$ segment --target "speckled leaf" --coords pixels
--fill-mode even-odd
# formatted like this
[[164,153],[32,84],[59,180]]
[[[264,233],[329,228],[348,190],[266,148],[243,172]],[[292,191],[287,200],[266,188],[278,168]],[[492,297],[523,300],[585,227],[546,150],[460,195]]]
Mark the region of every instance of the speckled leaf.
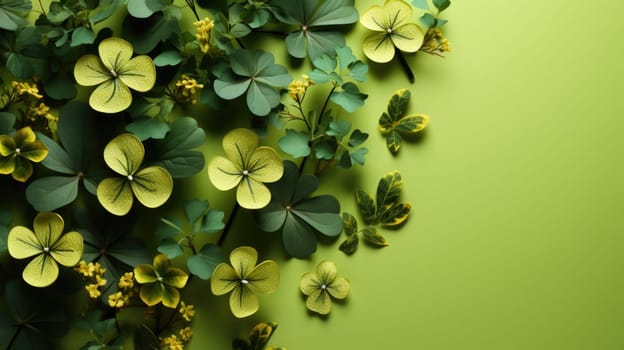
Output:
[[343,222],[343,228],[346,234],[346,235],[350,236],[357,232],[358,228],[357,221],[354,216],[346,212],[343,212],[342,216]]
[[365,242],[374,246],[383,247],[388,245],[387,239],[377,232],[376,228],[372,227],[367,227],[361,231],[362,235],[362,236]]
[[377,211],[375,202],[371,196],[367,193],[363,191],[359,190],[356,193],[356,203],[360,212],[363,217],[364,221],[369,224],[375,223],[376,219],[376,213]]
[[339,249],[345,253],[345,254],[350,255],[354,253],[357,249],[359,241],[359,239],[358,235],[352,235],[340,244]]

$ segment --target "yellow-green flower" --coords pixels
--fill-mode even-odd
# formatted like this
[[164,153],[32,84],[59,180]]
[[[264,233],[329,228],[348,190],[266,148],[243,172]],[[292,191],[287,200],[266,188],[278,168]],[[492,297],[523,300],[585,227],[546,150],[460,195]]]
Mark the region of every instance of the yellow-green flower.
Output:
[[410,4],[403,0],[387,0],[384,6],[373,6],[361,16],[360,23],[365,27],[376,32],[366,37],[363,44],[363,50],[366,56],[373,61],[380,63],[388,62],[393,59],[395,52],[395,48],[405,52],[417,52],[423,43],[425,34],[421,28],[415,23],[411,22],[412,12],[412,8]]
[[48,153],[47,147],[40,141],[36,139],[36,135],[30,127],[26,127],[19,130],[11,137],[7,135],[0,135],[0,174],[11,174],[14,179],[21,182],[26,182],[32,176],[33,170],[32,162],[38,163],[44,160]]
[[128,295],[125,295],[120,291],[117,292],[109,295],[108,299],[108,303],[110,307],[118,308],[122,308],[127,305],[129,304],[129,299]]
[[304,274],[300,281],[300,288],[303,294],[307,295],[306,305],[310,310],[318,313],[324,315],[328,314],[331,310],[331,297],[338,299],[343,299],[348,296],[350,289],[350,282],[345,277],[337,277],[337,272],[335,263],[328,261],[323,261],[317,267],[317,271]]
[[211,289],[214,295],[223,295],[231,292],[229,301],[231,310],[235,317],[241,318],[249,316],[258,311],[259,307],[259,302],[255,292],[266,293],[271,293],[275,291],[279,283],[279,269],[277,263],[271,260],[267,260],[257,265],[258,254],[254,248],[245,246],[234,249],[230,255],[230,264],[224,263],[220,263],[215,269],[211,278]]
[[187,305],[182,301],[181,300],[179,311],[182,316],[185,320],[190,322],[192,317],[194,317],[196,313],[195,309],[193,305]]
[[208,172],[210,180],[217,189],[224,191],[237,187],[237,201],[243,207],[249,209],[259,209],[265,207],[271,201],[271,193],[264,183],[270,183],[278,181],[283,176],[283,164],[278,154],[270,147],[259,147],[259,137],[251,130],[240,128],[231,131],[224,136],[222,143],[227,158],[219,156],[212,159],[208,166]]
[[34,232],[28,228],[21,226],[13,227],[9,233],[7,242],[9,254],[14,258],[19,259],[34,257],[26,266],[22,274],[23,279],[29,284],[36,287],[47,287],[57,279],[59,272],[58,264],[69,267],[75,265],[80,261],[83,251],[83,239],[80,233],[74,231],[63,234],[64,222],[59,214],[46,212],[48,213],[40,213],[35,217],[33,226]]
[[165,254],[158,254],[153,261],[153,265],[145,264],[138,265],[134,269],[135,280],[142,285],[140,291],[140,297],[143,302],[149,306],[155,305],[161,302],[165,306],[171,308],[176,308],[180,300],[180,294],[176,288],[182,288],[186,285],[189,275],[179,268],[171,267],[170,261]]
[[89,103],[92,108],[103,113],[114,113],[122,111],[128,108],[132,101],[131,89],[141,92],[149,91],[154,86],[156,79],[156,69],[150,56],[142,55],[132,58],[133,48],[131,44],[123,39],[114,37],[103,40],[98,47],[99,57],[92,54],[82,56],[76,63],[74,70],[74,76],[78,84],[85,86],[97,86],[90,96]]

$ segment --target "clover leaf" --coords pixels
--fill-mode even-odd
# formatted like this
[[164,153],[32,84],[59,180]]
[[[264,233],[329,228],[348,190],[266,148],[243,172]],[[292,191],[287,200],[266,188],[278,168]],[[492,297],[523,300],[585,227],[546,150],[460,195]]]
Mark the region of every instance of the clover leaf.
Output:
[[343,225],[346,236],[347,234],[347,239],[340,244],[339,249],[349,255],[354,253],[357,249],[359,241],[359,236],[361,235],[364,241],[370,245],[376,247],[383,247],[388,246],[388,243],[384,236],[378,233],[376,227],[372,226],[366,227],[359,231],[357,221],[351,214],[344,212],[342,216],[343,220]]
[[25,0],[0,0],[0,29],[3,29],[11,31],[17,30],[18,28],[27,24],[27,22],[25,18],[32,9],[32,5],[31,1]]
[[78,84],[85,86],[97,86],[89,98],[89,103],[92,108],[102,113],[116,113],[127,109],[132,102],[131,89],[141,92],[149,91],[154,86],[156,79],[156,70],[151,57],[143,55],[132,58],[133,48],[131,44],[123,39],[114,37],[103,40],[98,47],[99,57],[92,54],[82,56],[76,63],[74,70],[74,76]]
[[312,311],[322,315],[326,315],[330,313],[331,309],[331,298],[340,299],[345,299],[348,295],[350,291],[350,281],[344,277],[337,276],[337,271],[335,263],[330,261],[321,261],[317,267],[316,272],[310,272],[306,273],[301,277],[300,284],[300,289],[303,294],[307,296],[306,303],[307,308]]
[[140,298],[146,305],[151,306],[155,305],[161,302],[165,307],[176,308],[180,300],[180,296],[179,291],[175,288],[183,288],[186,284],[189,276],[182,270],[178,268],[172,267],[169,260],[165,254],[159,254],[154,259],[152,265],[146,264],[137,265],[134,269],[134,274],[138,283],[142,284],[140,291]]
[[152,166],[141,168],[145,153],[144,146],[136,136],[126,133],[116,137],[107,144],[104,150],[104,159],[106,164],[121,177],[112,177],[104,179],[98,184],[96,192],[99,202],[106,210],[115,215],[122,216],[127,214],[131,210],[134,195],[140,203],[149,208],[155,208],[164,204],[169,198],[173,189],[173,181],[171,175],[163,168],[159,166]]
[[386,137],[386,143],[388,148],[392,154],[396,154],[400,148],[402,140],[402,135],[409,135],[414,134],[425,129],[429,120],[429,116],[422,114],[406,115],[411,93],[406,89],[400,89],[393,94],[388,104],[387,112],[384,112],[379,119],[379,129]]
[[339,214],[340,208],[338,201],[332,196],[326,195],[314,197],[309,197],[318,187],[318,179],[311,175],[300,175],[298,167],[292,161],[284,161],[284,175],[279,181],[269,186],[273,197],[268,206],[260,211],[257,216],[258,226],[266,232],[282,231],[282,240],[286,251],[289,255],[299,258],[305,258],[316,250],[317,245],[316,232],[331,237],[338,235],[342,230],[342,221]]
[[38,163],[44,160],[48,153],[48,149],[41,141],[36,139],[37,137],[30,127],[24,127],[14,133],[12,137],[5,135],[0,135],[0,174],[11,174],[16,181],[25,182],[33,175],[33,169],[32,162]]
[[371,195],[361,190],[356,191],[356,203],[365,222],[370,225],[382,224],[384,226],[393,227],[402,224],[408,217],[412,204],[400,202],[400,195],[403,187],[403,183],[399,172],[395,170],[384,175],[379,181],[376,193],[376,198],[374,201]]
[[380,63],[390,62],[393,58],[396,50],[412,53],[417,51],[422,45],[424,40],[425,34],[421,28],[416,24],[410,22],[412,14],[412,9],[411,5],[403,0],[387,0],[383,6],[374,6],[364,13],[360,19],[361,25],[375,32],[365,38],[363,44],[363,50],[366,56],[373,61]]
[[238,204],[247,209],[259,209],[265,207],[271,201],[271,193],[264,183],[270,183],[278,181],[282,176],[284,170],[281,159],[272,148],[263,146],[259,147],[259,136],[251,130],[239,128],[231,131],[224,136],[222,143],[227,158],[220,156],[213,158],[208,165],[208,174],[211,182],[218,190],[225,191],[238,187],[236,196]]
[[80,181],[90,193],[95,194],[96,190],[96,181],[93,177],[91,166],[96,155],[97,147],[97,131],[93,122],[94,118],[93,112],[85,102],[72,101],[61,108],[59,113],[58,136],[63,148],[53,140],[41,134],[37,136],[48,149],[48,155],[41,163],[49,169],[70,176],[51,176],[40,178],[32,182],[26,189],[26,200],[38,211],[51,211],[73,202],[77,198]]
[[22,259],[34,257],[27,265],[23,271],[22,276],[27,283],[36,287],[46,287],[50,285],[57,279],[59,272],[58,264],[69,267],[78,263],[83,253],[83,239],[80,233],[73,231],[63,235],[64,222],[62,217],[55,213],[38,213],[34,220],[34,232],[23,226],[16,226],[11,229],[8,238],[8,249],[11,256],[17,259]]
[[0,135],[7,135],[11,134],[15,131],[14,127],[16,120],[16,118],[14,114],[7,112],[0,112]]
[[287,24],[299,26],[299,30],[290,33],[285,40],[288,51],[291,56],[299,58],[306,58],[306,51],[312,60],[324,54],[333,56],[335,47],[345,46],[344,36],[340,32],[319,30],[323,27],[355,23],[358,19],[358,13],[353,4],[353,0],[326,0],[322,2],[318,0],[279,0],[275,2],[277,9],[273,12],[280,21]]
[[230,56],[230,60],[231,70],[226,70],[220,73],[214,83],[214,88],[217,95],[222,98],[229,100],[234,99],[242,95],[246,92],[246,100],[249,110],[254,114],[260,116],[267,116],[271,111],[271,109],[279,105],[280,95],[276,88],[285,88],[292,80],[286,68],[280,65],[274,63],[274,56],[270,53],[261,50],[251,51],[242,49],[235,52]]
[[280,276],[278,266],[276,262],[272,260],[266,260],[257,265],[258,253],[253,247],[242,246],[233,250],[230,255],[230,264],[224,263],[219,264],[216,268],[211,279],[211,290],[214,295],[223,295],[231,292],[229,302],[231,310],[234,316],[238,318],[243,318],[252,315],[258,311],[259,307],[258,297],[254,294],[257,292],[264,293],[273,293],[277,288]]
[[283,347],[275,346],[265,347],[268,342],[278,326],[278,324],[271,322],[272,323],[261,322],[253,327],[248,336],[249,341],[243,340],[239,338],[235,339],[232,343],[233,350],[287,350]]

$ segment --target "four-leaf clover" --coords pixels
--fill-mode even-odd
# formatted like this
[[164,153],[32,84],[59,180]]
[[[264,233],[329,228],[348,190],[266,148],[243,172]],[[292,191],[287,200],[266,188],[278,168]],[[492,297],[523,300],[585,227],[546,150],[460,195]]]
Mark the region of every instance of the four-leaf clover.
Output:
[[48,212],[37,214],[34,220],[33,231],[23,226],[16,226],[11,229],[8,238],[8,247],[9,253],[13,258],[22,259],[34,257],[26,266],[22,274],[23,279],[29,284],[36,287],[45,287],[50,285],[57,279],[59,272],[58,264],[69,267],[78,263],[82,257],[83,249],[83,239],[80,233],[74,231],[63,234],[64,224],[63,218],[59,214]]
[[92,93],[89,100],[90,106],[97,111],[105,113],[116,113],[127,109],[132,101],[132,96],[129,88],[141,92],[149,91],[154,86],[156,79],[156,69],[150,56],[142,55],[132,58],[133,48],[131,44],[124,39],[112,37],[104,40],[98,45],[99,57],[92,54],[82,56],[76,63],[74,70],[74,76],[78,84],[85,86],[98,86]]
[[48,154],[48,150],[42,142],[36,139],[36,135],[29,126],[15,132],[14,136],[0,135],[0,174],[11,174],[14,179],[21,182],[26,182],[32,176],[33,170],[31,162],[42,162]]
[[309,310],[326,316],[331,310],[331,297],[338,299],[344,299],[348,296],[350,289],[350,284],[349,280],[343,277],[338,277],[335,263],[328,261],[322,261],[317,267],[316,272],[305,273],[301,278],[300,283],[300,288],[303,294],[307,295],[306,305]]
[[382,6],[373,6],[361,16],[360,23],[365,27],[376,32],[366,37],[363,44],[363,50],[366,56],[373,61],[380,63],[389,62],[394,57],[396,49],[406,52],[412,53],[417,51],[422,45],[424,40],[425,34],[421,28],[415,23],[410,22],[412,15],[412,6],[403,0],[389,0]]
[[96,192],[98,200],[104,208],[114,215],[123,216],[131,210],[134,195],[140,203],[149,208],[155,208],[160,206],[168,200],[173,190],[173,181],[171,175],[163,168],[159,166],[151,166],[140,169],[145,153],[144,146],[136,136],[126,133],[116,137],[108,143],[104,150],[104,159],[106,164],[121,177],[113,177],[104,179],[98,184]]
[[149,306],[155,305],[161,302],[165,306],[171,308],[176,308],[180,300],[180,296],[179,291],[175,288],[183,288],[186,284],[189,277],[183,270],[175,267],[171,267],[170,261],[165,254],[158,254],[153,261],[153,265],[145,264],[138,265],[134,269],[135,280],[142,285],[140,291],[140,297],[143,302]]
[[271,201],[271,193],[264,183],[270,183],[278,181],[282,176],[284,170],[282,162],[279,156],[272,148],[263,146],[259,147],[259,136],[249,129],[238,128],[231,131],[224,136],[222,143],[227,158],[219,156],[212,159],[208,166],[208,172],[210,180],[217,189],[224,191],[237,187],[237,202],[243,207],[249,209],[259,209],[264,207]]
[[279,269],[277,263],[271,260],[264,261],[257,265],[258,253],[253,247],[242,246],[233,250],[230,255],[230,264],[222,263],[217,266],[214,271],[211,280],[211,289],[213,294],[218,295],[223,295],[232,292],[229,301],[231,310],[234,315],[239,318],[243,318],[251,315],[258,311],[259,307],[259,302],[255,292],[267,293],[271,293],[275,291],[279,283]]

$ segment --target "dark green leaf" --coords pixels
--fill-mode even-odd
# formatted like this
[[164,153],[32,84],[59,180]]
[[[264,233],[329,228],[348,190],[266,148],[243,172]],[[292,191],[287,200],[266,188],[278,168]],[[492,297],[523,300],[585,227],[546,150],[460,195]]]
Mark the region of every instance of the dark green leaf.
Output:
[[58,134],[60,140],[71,159],[77,170],[74,174],[78,174],[79,171],[84,171],[94,160],[99,158],[97,143],[98,137],[98,133],[94,121],[97,116],[87,103],[79,101],[71,101],[62,107],[59,113]]
[[39,212],[45,212],[52,211],[73,202],[76,198],[78,193],[78,186],[80,179],[79,177],[50,176],[38,179],[28,185],[25,192],[27,201]]
[[126,125],[125,130],[134,134],[142,141],[144,141],[150,138],[157,139],[163,139],[166,135],[169,132],[170,128],[168,124],[160,120],[152,118],[147,117],[143,117],[138,119],[131,123]]
[[381,213],[380,218],[380,222],[385,226],[391,227],[401,225],[408,217],[411,207],[410,203],[400,203],[395,205]]
[[16,119],[15,115],[11,113],[7,112],[0,112],[0,135],[7,135],[15,131],[14,127]]
[[316,251],[317,243],[316,237],[310,226],[305,223],[288,212],[282,230],[282,239],[286,252],[291,256],[302,259],[308,257]]
[[59,145],[53,140],[42,134],[37,134],[37,139],[41,141],[45,145],[48,150],[48,154],[41,164],[48,168],[48,169],[70,175],[76,175],[79,171],[79,167],[74,162],[68,153]]
[[429,1],[427,0],[410,0],[412,4],[415,8],[423,9],[424,10],[429,11]]
[[192,149],[202,145],[205,140],[205,132],[197,126],[195,119],[190,117],[184,117],[177,120],[170,126],[170,130],[164,139],[156,141],[156,159],[155,164],[162,166],[170,173],[173,178],[180,178],[189,177],[199,172],[204,168],[205,162],[203,153]]
[[429,13],[424,13],[420,18],[420,22],[426,30],[427,29],[432,28],[436,26],[437,21],[435,17]]
[[280,138],[278,142],[281,149],[285,152],[291,155],[296,158],[308,156],[312,152],[308,144],[309,140],[309,136],[307,133],[294,130],[295,129],[286,129],[286,132],[284,136]]
[[162,10],[167,2],[160,0],[128,0],[127,8],[130,15],[137,18],[146,18],[150,16],[156,12]]
[[383,213],[387,209],[398,203],[403,186],[402,178],[399,172],[395,170],[385,175],[379,180],[376,195],[376,203],[377,213]]
[[392,154],[396,154],[399,150],[401,145],[402,139],[401,135],[396,131],[392,130],[391,132],[386,135],[386,143],[388,148]]
[[347,75],[359,82],[364,82],[367,80],[368,66],[368,65],[360,61],[357,61],[349,66],[349,72]]
[[333,138],[329,140],[323,140],[314,144],[315,157],[318,159],[330,160],[334,158],[337,147],[337,141]]
[[18,28],[27,24],[27,22],[25,18],[28,14],[32,8],[31,2],[26,0],[0,0],[0,29],[5,29],[11,31],[16,31]]
[[109,18],[126,4],[126,0],[100,0],[98,6],[95,10],[91,11],[89,15],[89,20],[92,24],[96,24]]
[[86,27],[77,27],[72,33],[70,46],[73,47],[78,46],[84,44],[92,44],[95,39],[95,35],[92,30]]
[[209,202],[205,200],[191,199],[193,200],[185,201],[184,206],[184,210],[185,216],[190,225],[193,225],[197,221],[204,215],[205,215],[209,207]]
[[9,229],[12,219],[12,213],[8,211],[4,210],[0,210],[0,255],[7,251],[7,242]]
[[173,6],[167,6],[163,11],[154,13],[153,15],[145,19],[140,19],[129,16],[126,17],[123,23],[122,30],[123,37],[129,41],[133,46],[135,53],[140,54],[146,54],[153,50],[159,43],[167,40],[180,33],[179,22],[181,15],[180,9]]
[[407,109],[409,104],[409,100],[411,95],[410,91],[406,89],[400,89],[394,93],[390,100],[388,104],[388,114],[390,118],[393,122],[398,120],[407,113]]
[[366,141],[369,135],[366,133],[361,132],[359,129],[355,129],[351,134],[349,138],[348,145],[351,147],[356,147],[360,145]]
[[357,59],[353,54],[350,48],[346,46],[344,47],[337,47],[335,50],[337,54],[338,58],[340,62],[340,68],[341,70],[345,70],[348,66],[356,62],[358,60]]
[[135,328],[134,335],[134,346],[136,350],[156,350],[160,349],[160,342],[158,338],[150,328],[146,324],[142,324]]
[[345,120],[336,120],[338,121],[334,121],[330,122],[329,126],[329,130],[325,131],[327,135],[334,136],[338,138],[341,138],[347,135],[351,129],[351,124],[349,121]]
[[343,226],[345,233],[349,236],[355,234],[353,233],[357,233],[358,229],[357,221],[354,216],[346,212],[343,212],[342,216],[343,222]]
[[387,239],[377,232],[376,228],[372,227],[366,227],[366,228],[362,230],[362,235],[365,242],[374,246],[383,247],[388,245]]
[[336,165],[342,168],[347,169],[351,168],[353,164],[351,156],[349,151],[345,149],[342,153],[338,154],[336,159],[337,161]]
[[354,151],[349,152],[349,155],[352,163],[355,163],[360,165],[363,166],[365,162],[365,157],[368,152],[368,148],[362,147]]
[[422,130],[427,126],[428,120],[428,116],[422,115],[413,115],[411,116],[407,116],[402,118],[396,126],[394,130],[405,133],[414,133],[418,132]]
[[439,10],[437,11],[441,12],[445,10],[450,6],[451,2],[450,0],[433,0],[433,1],[434,6]]
[[354,83],[348,82],[342,85],[342,91],[334,91],[331,95],[331,100],[343,108],[347,111],[352,113],[358,108],[364,105],[364,101],[367,99],[368,95],[361,93],[358,87]]
[[157,248],[158,252],[166,254],[169,259],[173,259],[178,256],[182,255],[184,253],[183,249],[178,242],[170,238],[166,238],[161,240],[159,245]]
[[350,255],[354,253],[357,249],[359,241],[358,235],[352,235],[340,244],[339,249],[340,250],[344,252],[345,254]]
[[364,220],[368,224],[374,224],[376,220],[376,207],[375,202],[371,196],[367,193],[363,191],[359,190],[356,193],[356,203],[361,214]]
[[61,72],[53,76],[49,79],[43,82],[43,87],[46,94],[50,97],[57,100],[67,100],[72,99],[76,96],[77,92],[76,86],[74,83],[73,77],[67,72]]
[[164,66],[173,66],[177,65],[182,62],[182,57],[181,57],[179,52],[177,51],[165,51],[156,56],[153,61],[155,66],[161,67]]
[[226,258],[221,248],[214,244],[205,244],[198,253],[189,257],[187,261],[187,265],[191,273],[198,276],[201,279],[206,280],[210,279],[214,270],[218,264],[226,261]]

